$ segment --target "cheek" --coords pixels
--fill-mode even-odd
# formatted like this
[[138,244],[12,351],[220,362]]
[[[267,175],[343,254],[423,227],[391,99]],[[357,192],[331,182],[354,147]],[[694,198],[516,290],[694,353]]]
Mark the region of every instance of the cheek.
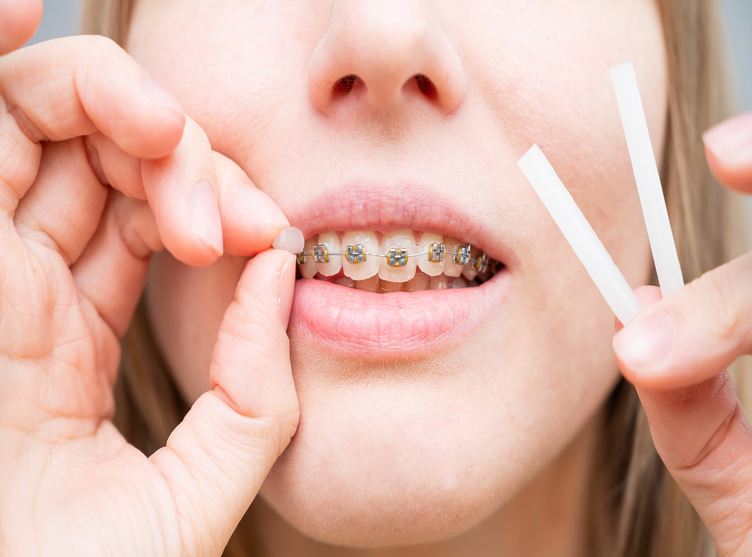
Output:
[[146,291],[146,301],[154,335],[179,390],[186,401],[191,404],[204,392],[210,388],[209,369],[213,349],[219,328],[226,309],[233,300],[234,291],[247,259],[227,256],[221,258],[211,266],[200,268],[189,267],[177,261],[166,251],[154,255]]
[[[455,16],[462,44],[470,45],[464,60],[468,71],[494,116],[502,121],[515,161],[535,142],[540,146],[631,284],[639,284],[644,275],[644,229],[637,193],[609,70],[612,66],[631,59],[636,71],[656,158],[661,162],[667,113],[667,75],[665,49],[659,15],[653,0],[617,0],[613,2],[594,0],[573,0],[558,3],[533,1],[517,4],[517,9],[488,9],[477,22]],[[531,207],[541,223],[551,221],[547,214],[536,212],[539,202],[535,199]],[[525,181],[520,191],[535,197]]]

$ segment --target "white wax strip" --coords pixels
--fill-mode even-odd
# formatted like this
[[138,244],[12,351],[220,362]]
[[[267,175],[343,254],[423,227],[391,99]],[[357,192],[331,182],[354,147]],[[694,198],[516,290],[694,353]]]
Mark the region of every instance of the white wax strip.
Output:
[[633,291],[615,264],[543,153],[536,144],[519,160],[518,164],[589,274],[597,287],[619,320],[626,325],[643,309]]
[[646,120],[632,63],[628,62],[611,68],[611,73],[640,199],[660,286],[664,297],[683,286],[684,282],[667,212],[658,170],[649,134]]

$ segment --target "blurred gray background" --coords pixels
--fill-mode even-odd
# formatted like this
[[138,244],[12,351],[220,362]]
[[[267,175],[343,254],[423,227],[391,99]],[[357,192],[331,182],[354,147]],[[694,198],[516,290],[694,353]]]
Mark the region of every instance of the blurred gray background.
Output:
[[[752,110],[752,0],[720,0],[726,33],[728,51],[733,75],[737,112],[744,112]],[[58,37],[75,34],[78,28],[80,15],[80,0],[44,0],[44,14],[41,26],[29,44]],[[750,211],[752,215],[752,199],[749,200]]]

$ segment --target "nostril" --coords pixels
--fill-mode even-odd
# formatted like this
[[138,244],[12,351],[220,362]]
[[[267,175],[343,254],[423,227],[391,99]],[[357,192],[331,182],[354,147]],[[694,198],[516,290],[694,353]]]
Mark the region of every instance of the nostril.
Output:
[[332,90],[333,95],[335,98],[343,96],[349,94],[358,78],[355,74],[351,74],[343,77],[337,80],[334,84]]
[[438,95],[438,91],[432,81],[426,76],[422,74],[417,74],[413,77],[415,77],[419,90],[428,98],[432,100],[436,99]]

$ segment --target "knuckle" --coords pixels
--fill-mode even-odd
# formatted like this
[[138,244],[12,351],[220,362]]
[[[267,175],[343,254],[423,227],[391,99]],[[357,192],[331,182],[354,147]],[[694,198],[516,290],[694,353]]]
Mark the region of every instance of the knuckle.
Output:
[[114,41],[108,37],[100,35],[86,35],[80,37],[80,48],[90,57],[90,61],[102,58],[107,59],[113,56],[121,56],[126,52]]
[[702,294],[707,317],[711,320],[712,330],[718,339],[724,341],[732,341],[738,338],[740,331],[745,327],[746,313],[745,308],[739,302],[738,289],[745,286],[738,284],[733,274],[724,273],[721,269],[716,269],[697,279],[697,288]]

